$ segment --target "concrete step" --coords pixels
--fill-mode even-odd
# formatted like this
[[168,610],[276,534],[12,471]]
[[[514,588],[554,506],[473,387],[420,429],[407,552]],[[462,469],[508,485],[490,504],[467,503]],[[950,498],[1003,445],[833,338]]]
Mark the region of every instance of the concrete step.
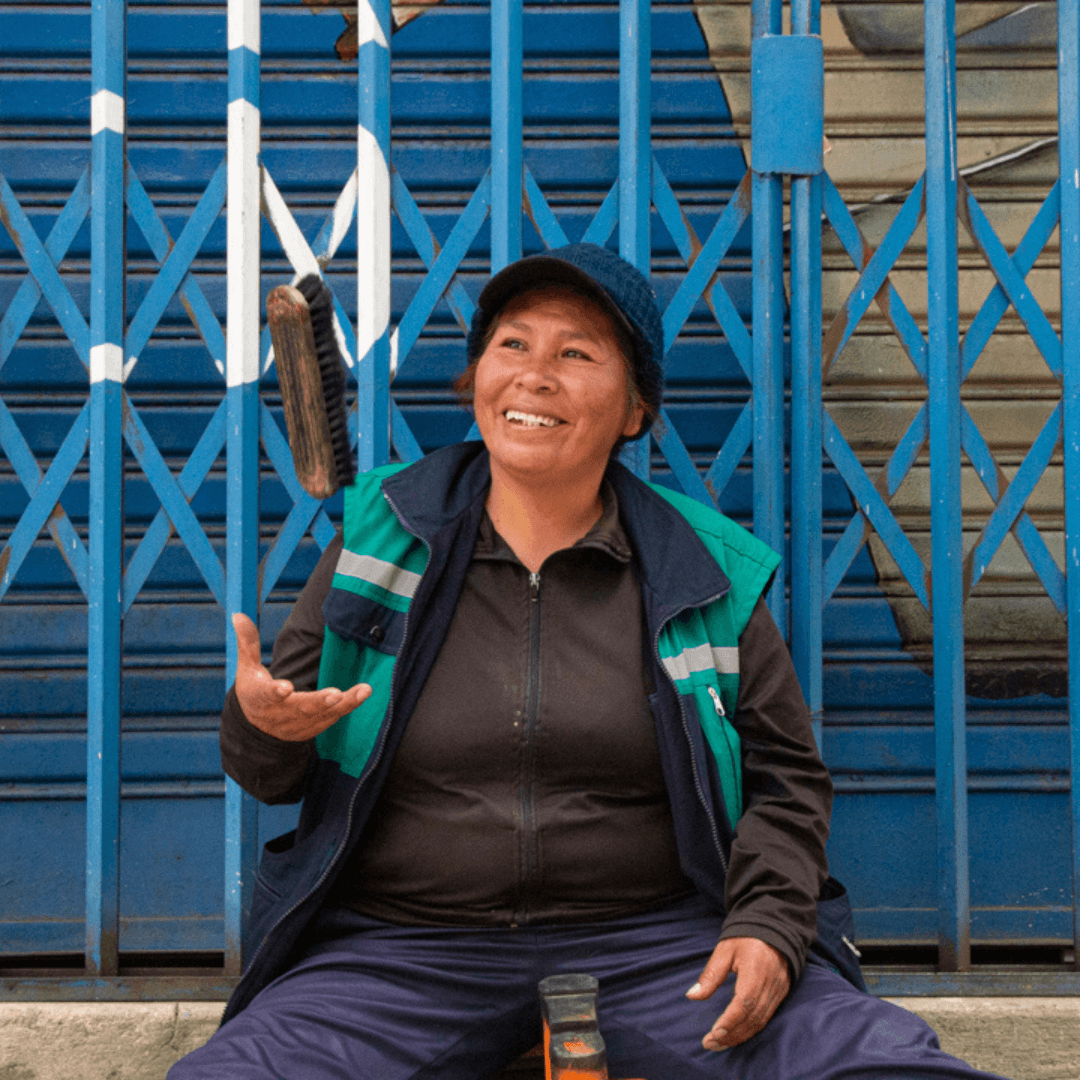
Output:
[[[223,1003],[0,1003],[0,1080],[161,1080],[174,1061],[204,1043],[217,1028]],[[938,1032],[943,1048],[980,1068],[1016,1080],[1080,1080],[1080,998],[995,997],[991,998],[902,998],[890,999],[924,1017]]]

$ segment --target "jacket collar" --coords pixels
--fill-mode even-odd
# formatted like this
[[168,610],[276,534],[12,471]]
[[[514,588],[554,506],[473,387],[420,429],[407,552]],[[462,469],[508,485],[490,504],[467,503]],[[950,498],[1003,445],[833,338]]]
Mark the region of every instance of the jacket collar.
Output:
[[727,593],[731,586],[730,581],[687,520],[664,498],[616,460],[608,467],[607,476],[616,492],[625,529],[638,558],[643,580],[662,602],[661,618],[665,620],[681,610],[700,606]]
[[[699,606],[728,592],[731,583],[685,518],[660,495],[618,462],[611,463],[606,474],[615,491],[623,524],[638,560],[643,581],[660,599],[665,619],[681,610]],[[431,546],[437,535],[470,511],[479,519],[490,480],[488,453],[482,442],[472,441],[448,446],[432,452],[414,464],[386,478],[381,485],[408,531]]]

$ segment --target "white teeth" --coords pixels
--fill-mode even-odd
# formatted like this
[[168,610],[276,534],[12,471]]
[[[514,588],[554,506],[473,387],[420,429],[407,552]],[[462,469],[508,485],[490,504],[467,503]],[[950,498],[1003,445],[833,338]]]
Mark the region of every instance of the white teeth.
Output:
[[514,410],[508,410],[504,413],[508,421],[520,423],[524,425],[533,427],[540,426],[553,427],[562,422],[556,418],[547,416],[536,415]]

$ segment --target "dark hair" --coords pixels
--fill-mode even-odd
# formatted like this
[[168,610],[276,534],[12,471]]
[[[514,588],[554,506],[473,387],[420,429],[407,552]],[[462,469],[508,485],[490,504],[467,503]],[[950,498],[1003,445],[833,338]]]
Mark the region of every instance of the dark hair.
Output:
[[[628,391],[628,414],[636,405],[641,405],[644,411],[641,429],[646,430],[659,419],[659,410],[653,402],[645,399],[637,382],[633,361],[635,345],[626,328],[609,317],[609,322],[614,332],[627,377]],[[475,357],[457,378],[452,385],[460,403],[467,407],[472,404],[475,385],[475,374],[480,360],[496,335],[502,314],[501,310],[491,320],[487,326],[476,350]],[[560,282],[545,283],[540,281],[535,287],[523,290],[510,299],[515,300],[530,292],[542,291],[546,288],[569,289],[596,304],[596,298],[589,293]],[[636,436],[620,436],[615,445],[616,450]]]

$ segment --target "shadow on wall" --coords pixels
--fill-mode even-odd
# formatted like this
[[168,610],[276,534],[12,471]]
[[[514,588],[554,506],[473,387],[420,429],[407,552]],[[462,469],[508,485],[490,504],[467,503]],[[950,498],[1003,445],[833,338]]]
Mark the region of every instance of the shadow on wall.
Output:
[[[1051,2],[1027,3],[969,3],[957,7],[957,131],[960,172],[1008,252],[1012,255],[1057,177],[1056,6]],[[917,4],[824,4],[826,168],[851,210],[869,246],[876,249],[924,168],[923,11]],[[997,699],[1040,694],[1063,698],[1066,691],[1066,625],[1012,531],[972,589],[971,554],[997,502],[965,456],[962,481],[967,594],[965,606],[967,689],[974,696]],[[823,261],[826,408],[883,494],[889,496],[883,468],[926,399],[925,386],[883,314],[873,307],[838,356],[828,359],[828,328],[859,276],[830,227],[825,226]],[[1061,398],[1061,388],[1014,308],[1010,306],[971,368],[961,394],[993,458],[999,499]],[[749,5],[695,0],[695,8],[747,157],[750,152]],[[869,553],[906,650],[927,673],[932,667],[932,621],[877,534],[867,528]],[[913,466],[887,501],[927,568],[930,562],[928,451],[925,442]],[[1024,506],[1060,570],[1064,564],[1063,475],[1060,441]],[[890,281],[926,334],[927,295],[925,228],[918,226],[890,273]],[[996,283],[987,259],[961,226],[959,296],[962,337]],[[1059,249],[1056,229],[1025,280],[1053,327],[1060,328]]]

